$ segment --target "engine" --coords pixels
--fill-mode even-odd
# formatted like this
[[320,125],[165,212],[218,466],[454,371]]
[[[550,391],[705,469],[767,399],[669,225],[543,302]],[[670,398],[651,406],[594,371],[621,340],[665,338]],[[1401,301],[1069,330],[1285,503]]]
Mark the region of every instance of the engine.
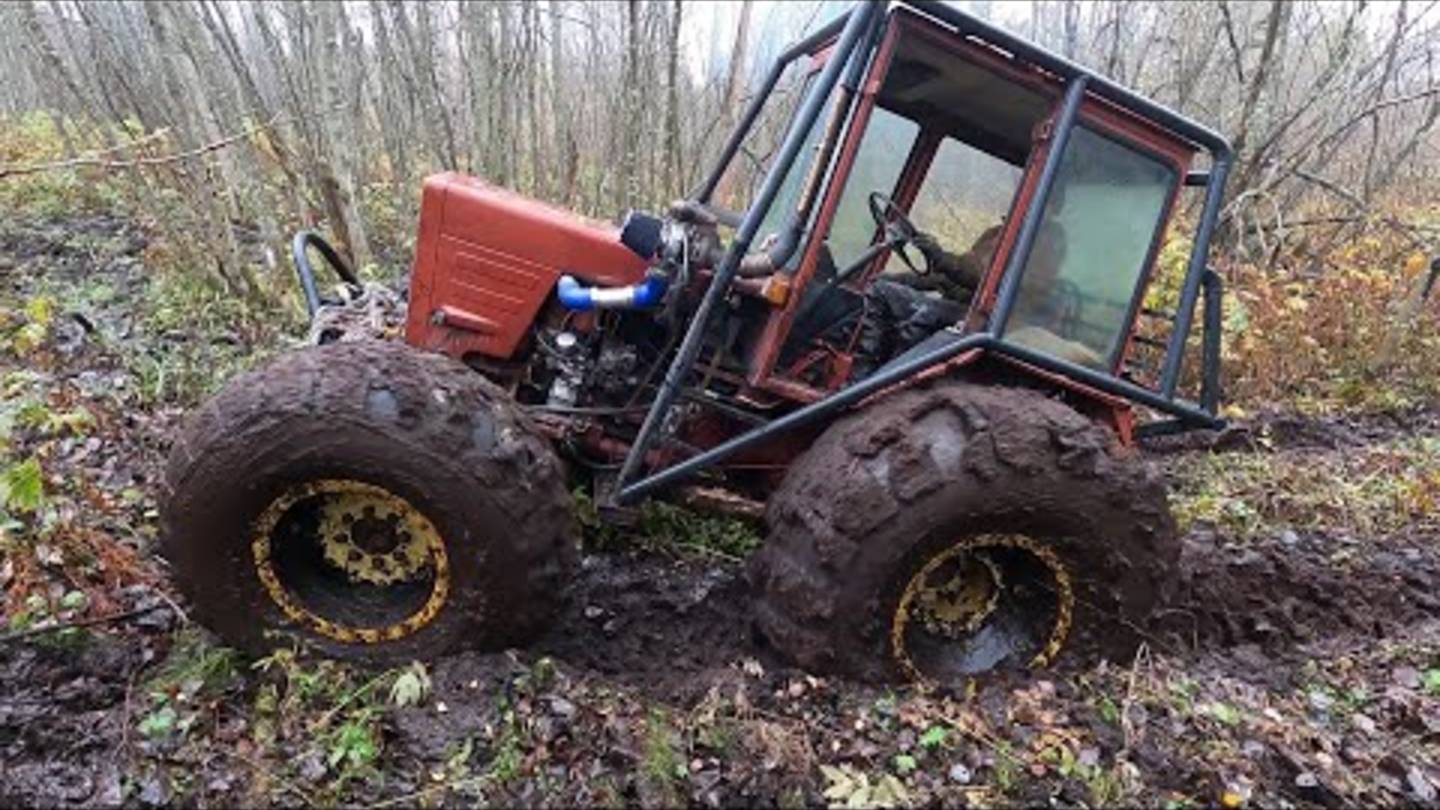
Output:
[[541,326],[535,333],[537,351],[528,373],[529,394],[551,411],[617,415],[637,409],[647,384],[654,380],[684,326],[697,292],[691,289],[697,269],[713,265],[721,250],[715,223],[686,204],[677,204],[670,217],[661,218],[644,212],[629,212],[619,234],[620,242],[649,264],[642,281],[617,287],[587,286],[571,275],[561,276],[555,290],[564,315],[558,324]]

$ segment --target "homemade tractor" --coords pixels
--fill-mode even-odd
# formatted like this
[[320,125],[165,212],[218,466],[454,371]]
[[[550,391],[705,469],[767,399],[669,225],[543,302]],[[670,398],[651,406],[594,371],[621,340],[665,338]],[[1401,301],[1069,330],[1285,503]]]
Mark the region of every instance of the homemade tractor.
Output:
[[[862,4],[780,55],[701,188],[660,217],[631,211],[620,228],[596,223],[452,172],[426,180],[401,341],[359,340],[340,315],[365,312],[382,290],[363,290],[335,251],[312,233],[296,237],[296,256],[318,343],[238,378],[194,416],[170,456],[163,547],[198,617],[234,644],[257,651],[294,638],[331,655],[389,661],[432,656],[458,645],[514,646],[541,631],[562,596],[578,547],[571,488],[590,487],[604,517],[656,495],[764,507],[769,537],[748,563],[758,633],[802,667],[867,678],[906,677],[942,682],[1000,667],[1044,666],[1069,640],[1105,648],[1128,637],[1168,590],[1179,546],[1162,487],[1131,451],[1137,435],[1217,427],[1220,282],[1206,261],[1232,151],[1220,135],[1059,57],[939,2]],[[1198,195],[1193,247],[1179,284],[1146,299],[1168,223],[1187,192]],[[1197,405],[1180,397],[1182,358],[1201,297],[1204,314]],[[344,279],[347,302],[322,299],[306,250],[317,247]],[[748,145],[777,114],[789,117],[778,149],[760,159]]]

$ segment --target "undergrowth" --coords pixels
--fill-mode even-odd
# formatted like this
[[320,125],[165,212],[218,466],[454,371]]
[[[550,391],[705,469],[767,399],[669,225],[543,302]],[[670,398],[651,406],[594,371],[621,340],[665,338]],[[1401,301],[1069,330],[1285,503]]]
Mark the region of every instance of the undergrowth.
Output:
[[1172,494],[1172,509],[1183,526],[1210,525],[1239,540],[1282,531],[1326,531],[1358,538],[1384,536],[1403,531],[1433,531],[1440,527],[1440,438],[1422,437],[1369,446],[1341,454],[1312,455],[1307,453],[1259,454],[1222,453],[1187,456]]
[[577,514],[587,546],[598,551],[613,551],[635,549],[652,552],[716,557],[734,562],[742,559],[759,546],[761,538],[752,524],[735,517],[702,513],[680,506],[659,501],[648,501],[639,507],[630,526],[622,526],[601,518],[598,505],[588,490],[582,487],[573,491]]
[[[25,213],[47,218],[97,211],[114,212],[124,207],[124,195],[118,177],[102,170],[79,168],[64,168],[25,174],[9,180],[0,180],[0,210]],[[65,160],[64,144],[53,116],[38,111],[0,120],[0,166],[28,166]],[[76,144],[77,149],[97,146],[82,141]]]
[[271,312],[223,291],[192,274],[171,270],[155,273],[139,306],[141,323],[157,340],[126,354],[126,365],[137,382],[143,402],[151,405],[164,403],[191,406],[218,391],[233,375],[260,365],[288,342],[286,336],[302,334],[303,326],[297,313],[287,311]]
[[[1381,203],[1348,239],[1328,248],[1317,247],[1299,231],[1264,255],[1250,256],[1240,250],[1213,252],[1212,261],[1225,283],[1222,324],[1222,392],[1229,416],[1242,417],[1260,409],[1292,409],[1313,415],[1347,412],[1400,412],[1433,402],[1440,390],[1440,296],[1421,297],[1433,256],[1420,249],[1410,234],[1392,226],[1399,219],[1430,227],[1440,224],[1440,208],[1406,203]],[[1183,231],[1168,239],[1158,258],[1156,277],[1147,296],[1146,308],[1167,312],[1175,311],[1192,242]],[[1183,388],[1196,392],[1199,382],[1201,305],[1187,350]],[[1141,318],[1140,330],[1151,337],[1168,338],[1168,326]],[[1306,211],[1308,217],[1321,218],[1331,212],[1324,208]]]

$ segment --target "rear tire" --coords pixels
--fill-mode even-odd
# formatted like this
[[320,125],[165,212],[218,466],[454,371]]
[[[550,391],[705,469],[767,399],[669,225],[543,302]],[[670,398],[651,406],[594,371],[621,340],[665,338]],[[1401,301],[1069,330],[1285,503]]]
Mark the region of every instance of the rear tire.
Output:
[[[1132,632],[1171,587],[1180,546],[1161,482],[1141,463],[1112,455],[1112,434],[1059,402],[1032,391],[948,382],[895,394],[834,424],[795,462],[767,507],[768,539],[749,565],[760,631],[777,648],[805,669],[873,680],[903,677],[945,681],[960,677],[951,669],[927,672],[907,640],[916,624],[895,617],[912,615],[914,583],[963,550],[993,570],[995,560],[1029,557],[1030,578],[1051,572],[1051,629],[1075,646],[1117,654],[1134,643]],[[1012,655],[996,667],[1045,663],[1048,656]],[[992,614],[983,596],[971,606],[976,617]],[[1003,591],[998,572],[982,590]],[[1074,611],[1060,628],[1061,602]],[[979,617],[964,633],[979,634]]]
[[[577,550],[573,513],[560,462],[501,390],[455,361],[401,344],[365,341],[302,349],[236,379],[192,418],[170,453],[162,511],[162,549],[198,619],[235,646],[260,654],[277,645],[276,635],[295,637],[329,655],[388,663],[433,656],[462,644],[495,647],[521,643],[543,629],[554,609]],[[377,540],[362,539],[361,522],[378,520]]]

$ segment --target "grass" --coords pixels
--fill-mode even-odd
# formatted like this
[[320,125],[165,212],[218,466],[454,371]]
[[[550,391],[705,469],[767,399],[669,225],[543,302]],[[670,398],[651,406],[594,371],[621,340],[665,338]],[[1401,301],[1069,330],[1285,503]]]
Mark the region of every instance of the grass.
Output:
[[[124,206],[124,195],[119,176],[100,170],[64,169],[39,172],[0,181],[0,210],[44,217],[57,217],[92,211],[114,211]],[[53,117],[37,111],[0,120],[0,165],[27,165],[58,161],[64,158],[64,146]],[[84,149],[91,145],[76,144]]]
[[303,334],[300,318],[278,317],[254,304],[223,292],[197,275],[167,269],[154,275],[139,306],[142,328],[154,338],[146,347],[125,354],[126,365],[137,385],[143,405],[171,404],[190,406],[217,392],[234,375],[263,364],[285,341],[285,336]]
[[146,682],[144,691],[148,696],[147,708],[140,715],[135,728],[141,737],[159,743],[170,742],[211,721],[213,716],[208,707],[219,697],[241,685],[243,672],[238,654],[231,649],[216,645],[203,632],[193,629],[183,630],[176,635],[167,657]]
[[[300,657],[294,650],[280,649],[251,666],[260,676],[251,712],[255,718],[252,737],[258,747],[285,763],[322,763],[324,779],[308,800],[326,805],[340,802],[355,781],[373,785],[383,778],[379,767],[384,753],[383,722],[391,703],[418,702],[428,690],[429,677],[419,665],[368,673],[332,660],[312,660]],[[408,696],[403,702],[396,695]]]
[[643,750],[639,776],[640,785],[662,806],[679,806],[683,800],[681,785],[688,772],[685,760],[677,747],[678,734],[671,723],[667,712],[659,708],[651,708],[647,716],[644,731]]
[[1210,525],[1239,540],[1287,530],[1343,532],[1360,538],[1436,526],[1440,519],[1440,439],[1419,436],[1360,448],[1342,455],[1328,453],[1322,458],[1303,452],[1266,454],[1221,453],[1189,456],[1177,471],[1180,480],[1172,492],[1172,509],[1182,526]]
[[659,501],[648,501],[641,507],[638,520],[633,526],[621,527],[607,522],[599,516],[598,506],[585,488],[577,488],[573,494],[586,545],[594,550],[610,552],[632,550],[681,556],[705,556],[737,563],[759,547],[762,539],[753,525],[734,517],[701,513],[676,505]]

